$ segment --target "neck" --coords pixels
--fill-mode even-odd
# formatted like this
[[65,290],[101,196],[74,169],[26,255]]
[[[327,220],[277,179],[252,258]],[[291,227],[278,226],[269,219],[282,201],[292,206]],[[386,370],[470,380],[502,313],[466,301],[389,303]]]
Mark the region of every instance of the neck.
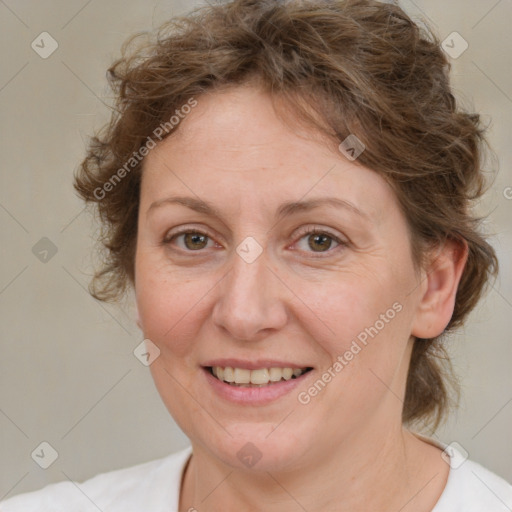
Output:
[[194,445],[192,458],[185,473],[180,498],[180,511],[198,510],[202,512],[252,510],[264,510],[268,512],[294,512],[301,509],[311,512],[334,510],[366,511],[371,510],[399,510],[403,512],[426,512],[431,510],[444,487],[448,472],[443,468],[439,450],[419,440],[400,425],[393,429],[374,429],[363,437],[359,431],[354,439],[348,439],[334,447],[329,445],[326,450],[316,454],[314,461],[284,472],[245,470],[226,465],[206,451]]

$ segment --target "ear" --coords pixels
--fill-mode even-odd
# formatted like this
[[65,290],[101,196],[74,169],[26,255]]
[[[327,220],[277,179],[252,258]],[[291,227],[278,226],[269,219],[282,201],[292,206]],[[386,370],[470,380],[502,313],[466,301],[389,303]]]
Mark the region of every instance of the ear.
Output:
[[432,259],[424,277],[421,288],[422,292],[413,322],[411,334],[419,338],[433,338],[441,334],[448,324],[453,314],[457,290],[468,256],[468,246],[466,241],[449,239],[438,251],[438,255]]

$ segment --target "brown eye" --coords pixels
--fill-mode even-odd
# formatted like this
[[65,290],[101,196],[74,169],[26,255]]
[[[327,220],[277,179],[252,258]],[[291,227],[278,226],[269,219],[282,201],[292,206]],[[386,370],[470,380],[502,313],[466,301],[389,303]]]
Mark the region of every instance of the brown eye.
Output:
[[315,251],[318,247],[322,253],[327,250],[331,247],[333,239],[329,235],[315,233],[308,236],[308,246]]
[[207,243],[208,236],[200,233],[184,233],[184,243],[187,248],[193,250],[201,249],[205,247]]
[[166,237],[163,244],[170,245],[177,240],[183,240],[182,244],[177,244],[180,249],[191,252],[196,251],[207,248],[208,241],[211,241],[208,235],[204,233],[197,231],[181,231],[183,232],[176,233],[171,236]]
[[[322,253],[333,252],[340,246],[347,246],[348,244],[333,234],[317,228],[306,230],[299,234],[300,238],[297,244],[299,249],[304,252],[315,253]],[[336,244],[333,248],[333,242]],[[303,242],[307,241],[307,243]]]

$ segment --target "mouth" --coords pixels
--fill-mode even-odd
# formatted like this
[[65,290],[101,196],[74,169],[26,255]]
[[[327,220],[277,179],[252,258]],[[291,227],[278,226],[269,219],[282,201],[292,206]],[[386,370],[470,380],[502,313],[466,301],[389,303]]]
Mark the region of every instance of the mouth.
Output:
[[205,370],[211,374],[217,380],[234,387],[258,388],[271,386],[279,383],[297,379],[312,370],[312,367],[297,368],[287,367],[275,367],[251,369],[231,367],[229,366],[224,367],[218,366],[205,366]]

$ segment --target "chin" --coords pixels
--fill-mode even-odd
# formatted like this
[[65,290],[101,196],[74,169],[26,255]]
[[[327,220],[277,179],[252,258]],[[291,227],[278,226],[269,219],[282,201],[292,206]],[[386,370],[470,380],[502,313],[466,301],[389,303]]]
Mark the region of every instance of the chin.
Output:
[[229,466],[239,469],[259,472],[263,471],[276,472],[290,469],[294,466],[299,464],[307,449],[312,443],[299,440],[304,438],[294,427],[294,436],[290,435],[289,429],[290,424],[276,427],[279,423],[240,423],[226,427],[227,432],[223,431],[220,438],[214,439],[210,437],[200,443],[206,445],[211,454]]

